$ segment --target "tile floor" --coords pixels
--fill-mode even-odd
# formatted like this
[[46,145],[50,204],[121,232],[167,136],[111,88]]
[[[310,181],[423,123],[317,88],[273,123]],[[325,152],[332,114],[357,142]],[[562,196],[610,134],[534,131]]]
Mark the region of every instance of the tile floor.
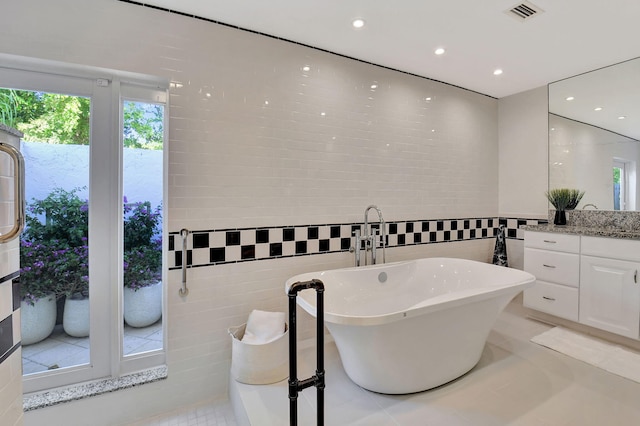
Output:
[[[490,335],[481,359],[477,366],[464,376],[444,386],[423,393],[395,396],[377,394],[361,389],[350,381],[343,371],[334,343],[327,343],[326,357],[325,425],[405,425],[456,426],[543,425],[566,426],[611,425],[622,426],[640,424],[640,384],[605,371],[530,342],[530,338],[552,327],[527,318],[521,306],[515,301],[502,313]],[[237,391],[247,413],[238,416],[237,423],[263,426],[288,424],[287,381],[267,386],[252,386],[232,383],[232,392]],[[299,425],[315,425],[315,387],[302,392],[299,402]],[[315,354],[313,348],[303,352],[304,359],[299,365],[300,377],[305,378],[311,375],[315,366]]]
[[[22,347],[23,367],[23,374],[30,374],[53,369],[89,363],[89,337],[77,338],[69,336],[63,331],[62,326],[58,325],[46,340]],[[160,320],[149,327],[133,328],[125,325],[124,336],[124,354],[129,354],[162,348],[162,320]]]
[[[325,395],[325,425],[410,426],[486,426],[518,425],[553,426],[628,426],[640,424],[640,384],[620,377],[530,342],[530,338],[552,327],[527,318],[519,303],[513,301],[501,315],[491,333],[479,364],[466,375],[444,386],[425,392],[410,395],[392,396],[372,393],[359,388],[346,377],[333,342],[326,345],[327,388]],[[189,407],[139,422],[135,426],[193,426],[198,425],[221,426],[238,426],[248,424],[256,426],[281,426],[289,424],[288,411],[287,384],[283,382],[266,386],[252,386],[232,383],[232,395],[244,405],[244,412],[236,419],[230,401],[220,401]],[[299,425],[315,425],[315,388],[310,388],[301,393],[299,404]],[[300,377],[310,376],[315,366],[315,349],[301,350]]]
[[225,400],[223,401],[215,401],[184,408],[171,413],[159,416],[136,423],[130,426],[237,426],[233,410],[229,402]]

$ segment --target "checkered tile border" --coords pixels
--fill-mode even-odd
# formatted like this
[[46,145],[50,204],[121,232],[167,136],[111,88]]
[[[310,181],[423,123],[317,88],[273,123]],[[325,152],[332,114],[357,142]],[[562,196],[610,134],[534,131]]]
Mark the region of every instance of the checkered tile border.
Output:
[[501,217],[498,224],[506,226],[507,238],[510,239],[524,240],[524,229],[521,229],[522,226],[527,225],[535,225],[544,224],[548,223],[548,220],[536,219],[514,218],[509,218]]
[[[353,244],[353,231],[361,227],[362,223],[343,224],[303,225],[274,227],[192,231],[187,242],[187,265],[191,267],[207,266],[219,264],[348,251]],[[429,244],[490,238],[494,238],[500,225],[505,225],[507,229],[507,237],[513,239],[524,239],[524,231],[517,229],[522,225],[531,225],[547,222],[535,219],[505,218],[468,218],[464,219],[448,219],[387,222],[387,248],[423,244]],[[169,270],[182,267],[182,243],[178,232],[169,233]],[[373,223],[374,228],[379,228],[379,224]]]
[[14,344],[13,316],[16,315],[16,311],[20,308],[20,293],[19,284],[12,282],[12,279],[18,277],[17,272],[8,276],[0,278],[0,286],[8,287],[7,292],[2,291],[5,294],[11,294],[11,303],[3,305],[7,308],[6,312],[3,308],[0,317],[0,365],[19,348],[20,343]]

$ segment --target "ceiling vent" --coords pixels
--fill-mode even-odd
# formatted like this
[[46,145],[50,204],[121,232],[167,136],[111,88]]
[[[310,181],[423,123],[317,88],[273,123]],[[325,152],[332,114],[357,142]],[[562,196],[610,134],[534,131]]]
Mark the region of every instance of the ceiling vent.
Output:
[[510,9],[504,12],[521,22],[528,20],[544,12],[540,7],[536,6],[529,2],[524,1],[518,4]]

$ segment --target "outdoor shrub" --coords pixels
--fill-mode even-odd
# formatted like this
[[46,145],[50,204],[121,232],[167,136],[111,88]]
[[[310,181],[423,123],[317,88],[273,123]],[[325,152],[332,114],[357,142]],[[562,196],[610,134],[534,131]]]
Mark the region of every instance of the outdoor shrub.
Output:
[[160,231],[161,215],[161,205],[152,210],[150,202],[127,203],[126,197],[124,203],[124,260],[123,269],[125,286],[134,290],[159,282],[161,276],[162,256],[162,243]]
[[[88,265],[88,203],[76,194],[82,189],[78,188],[68,191],[57,187],[43,200],[35,200],[28,206],[25,220],[26,227],[21,239],[20,254],[20,272],[21,294],[24,301],[32,302],[53,292],[58,297],[87,297],[89,290]],[[161,276],[162,256],[162,245],[160,229],[161,219],[161,206],[152,210],[150,202],[127,203],[125,198],[124,209],[124,285],[135,290],[159,281]]]
[[31,241],[46,241],[57,240],[61,247],[75,247],[83,245],[88,237],[88,207],[87,200],[82,200],[77,194],[82,188],[75,188],[69,191],[56,187],[47,197],[41,200],[34,200],[28,206],[25,220],[26,228],[22,238]]
[[127,203],[126,196],[124,199],[124,250],[127,251],[140,247],[150,245],[154,236],[159,232],[159,225],[161,221],[161,206],[152,211],[150,202]]
[[26,228],[21,238],[20,257],[20,272],[21,294],[24,301],[32,302],[53,292],[57,298],[81,294],[88,295],[88,214],[87,201],[80,199],[77,193],[82,188],[77,188],[67,191],[61,188],[56,188],[44,199],[34,201],[28,205],[25,218]]

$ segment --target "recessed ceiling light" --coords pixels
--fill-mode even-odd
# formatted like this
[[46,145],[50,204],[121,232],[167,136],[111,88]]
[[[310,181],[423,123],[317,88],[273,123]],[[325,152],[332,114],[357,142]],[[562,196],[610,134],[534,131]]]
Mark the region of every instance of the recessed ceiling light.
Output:
[[594,107],[594,111],[600,111],[604,108],[600,107],[596,107],[595,109]]
[[310,71],[310,67],[306,65],[304,66],[303,66],[302,70],[306,72]]
[[441,55],[445,53],[445,49],[443,48],[438,48],[433,52],[437,55]]
[[371,89],[375,89],[379,86],[377,84],[373,84],[369,87],[371,87]]
[[493,74],[497,76],[502,74],[503,72],[503,70],[501,69],[498,69],[494,70]]
[[359,18],[352,20],[352,26],[357,29],[364,27],[365,23],[363,19]]
[[432,98],[431,97],[427,97],[426,96],[425,101],[431,101]]
[[575,99],[573,96],[570,96],[564,99],[567,101],[571,101]]
[[626,116],[619,116],[618,119],[621,120],[626,119]]

